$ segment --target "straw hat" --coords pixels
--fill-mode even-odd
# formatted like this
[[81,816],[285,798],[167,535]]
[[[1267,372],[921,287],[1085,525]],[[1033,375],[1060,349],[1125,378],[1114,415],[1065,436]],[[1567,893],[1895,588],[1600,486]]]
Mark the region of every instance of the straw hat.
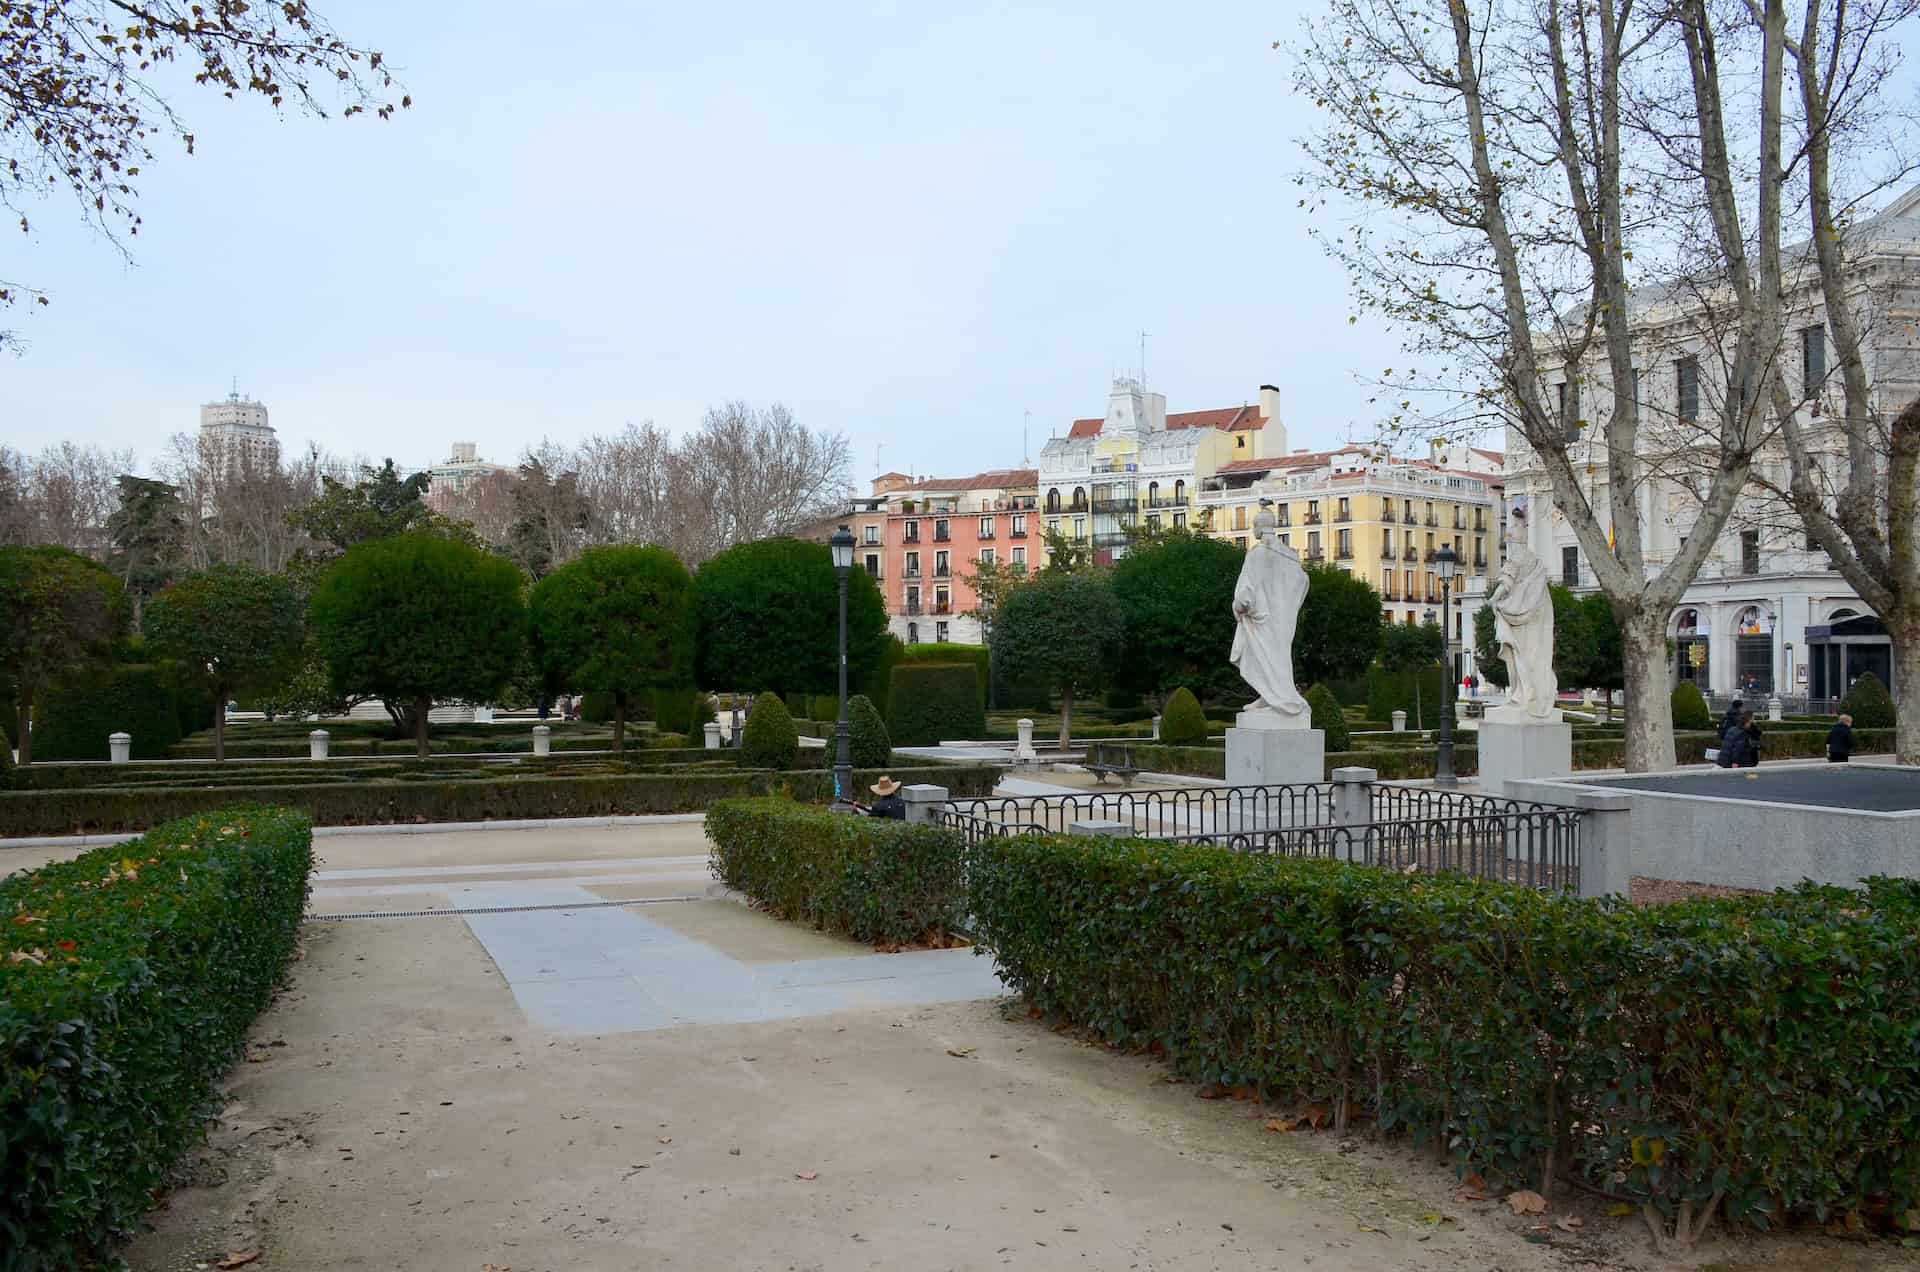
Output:
[[883,776],[869,788],[874,794],[885,797],[892,794],[899,789],[900,784],[889,776]]

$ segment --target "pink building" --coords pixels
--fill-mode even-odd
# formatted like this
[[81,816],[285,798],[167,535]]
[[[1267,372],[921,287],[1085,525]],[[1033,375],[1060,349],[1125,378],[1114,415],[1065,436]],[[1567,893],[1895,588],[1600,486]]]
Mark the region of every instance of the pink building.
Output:
[[883,531],[862,527],[856,560],[875,576],[887,601],[890,631],[908,644],[941,641],[982,644],[982,627],[974,611],[978,600],[970,581],[980,563],[1037,567],[1041,564],[1039,521],[1035,514],[1038,474],[1033,468],[985,472],[968,477],[913,480],[900,473],[886,474],[873,483],[873,496],[888,499]]

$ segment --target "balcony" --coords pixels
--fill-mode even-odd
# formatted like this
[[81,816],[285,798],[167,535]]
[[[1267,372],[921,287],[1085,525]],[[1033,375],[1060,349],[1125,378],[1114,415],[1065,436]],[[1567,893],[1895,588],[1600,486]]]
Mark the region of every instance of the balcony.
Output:
[[1424,519],[1425,526],[1429,528],[1439,528],[1439,521],[1437,515],[1429,512]]
[[1336,551],[1335,560],[1350,561],[1354,559],[1354,555],[1351,549],[1340,549]]
[[995,530],[990,527],[981,531],[978,536],[978,540],[985,541],[993,540],[996,536]]
[[1023,529],[1012,529],[1009,534],[1009,538],[1023,540],[1028,537],[1028,532]]
[[1392,589],[1387,589],[1381,592],[1381,601],[1388,603],[1396,603],[1400,599],[1398,593]]
[[1389,561],[1397,559],[1397,552],[1390,544],[1383,547],[1381,551],[1381,559]]
[[1423,554],[1423,560],[1430,563],[1437,560],[1437,548],[1425,548]]
[[1407,525],[1418,525],[1419,523],[1415,513],[1409,509],[1403,514],[1402,521]]
[[1105,499],[1095,498],[1091,504],[1091,511],[1097,515],[1131,514],[1140,506],[1135,499],[1129,498],[1118,499],[1110,498]]
[[1403,556],[1404,560],[1410,562],[1419,560],[1419,553],[1417,547],[1413,545],[1409,545],[1404,549]]
[[918,602],[905,602],[901,608],[901,612],[904,616],[913,617],[920,616],[923,612],[922,605]]
[[1323,550],[1319,548],[1308,548],[1303,555],[1303,559],[1309,562],[1319,562],[1325,560],[1325,555]]
[[952,572],[950,567],[936,567],[933,573],[933,577],[937,579],[948,579],[952,577]]
[[1314,512],[1310,512],[1302,519],[1302,524],[1307,525],[1318,525],[1322,523],[1322,518],[1320,514]]
[[921,542],[921,537],[916,530],[903,535],[903,542],[910,544],[916,544]]
[[1477,510],[1473,521],[1473,530],[1477,533],[1484,532],[1486,528],[1483,516]]
[[1333,520],[1335,524],[1343,524],[1352,522],[1352,515],[1348,512],[1339,512],[1334,515]]
[[951,542],[951,532],[936,531],[933,537],[933,542]]
[[918,567],[908,566],[903,573],[903,577],[909,579],[917,579],[921,577],[921,571]]
[[1091,542],[1096,549],[1108,549],[1125,546],[1129,537],[1123,533],[1100,533],[1092,536]]
[[1483,555],[1476,555],[1473,559],[1472,564],[1474,569],[1479,570],[1485,570],[1488,565],[1488,559]]
[[931,608],[931,613],[936,616],[949,616],[952,612],[952,608],[951,603],[936,602]]

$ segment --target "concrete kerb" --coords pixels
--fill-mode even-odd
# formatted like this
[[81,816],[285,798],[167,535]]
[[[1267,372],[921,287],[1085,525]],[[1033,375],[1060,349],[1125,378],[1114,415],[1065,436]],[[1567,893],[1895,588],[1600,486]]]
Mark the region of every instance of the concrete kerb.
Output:
[[[314,838],[354,835],[426,834],[544,829],[595,828],[699,823],[704,821],[704,813],[624,815],[572,818],[538,819],[505,819],[488,821],[375,824],[314,827]],[[0,839],[0,849],[78,846],[86,847],[128,842],[146,832],[119,833],[28,837]]]

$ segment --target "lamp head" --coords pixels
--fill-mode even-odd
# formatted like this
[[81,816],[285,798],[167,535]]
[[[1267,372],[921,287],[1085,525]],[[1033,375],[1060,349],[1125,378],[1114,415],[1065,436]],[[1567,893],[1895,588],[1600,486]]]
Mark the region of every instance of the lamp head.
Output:
[[852,567],[855,540],[848,526],[842,524],[828,540],[834,569],[844,574]]

